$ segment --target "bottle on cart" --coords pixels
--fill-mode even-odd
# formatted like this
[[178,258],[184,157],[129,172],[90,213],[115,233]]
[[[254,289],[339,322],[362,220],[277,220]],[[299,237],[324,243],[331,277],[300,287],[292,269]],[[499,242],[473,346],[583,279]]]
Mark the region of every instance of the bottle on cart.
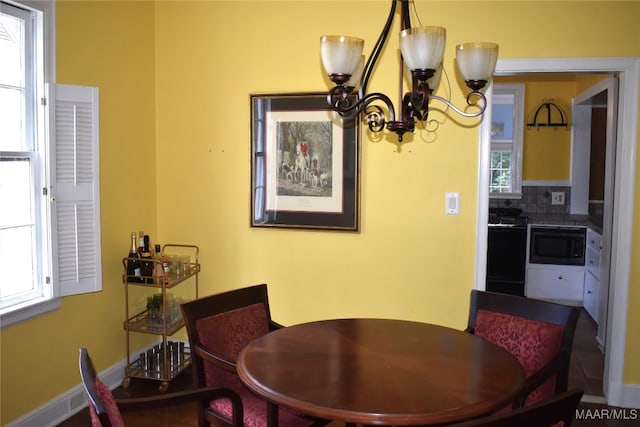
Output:
[[137,251],[136,233],[132,231],[131,236],[131,247],[127,258],[136,258],[127,260],[127,282],[139,283],[142,282],[142,276],[140,263],[138,260],[139,257]]
[[168,284],[164,282],[164,271],[162,263],[161,244],[155,244],[154,248],[155,248],[153,256],[154,261],[154,283],[158,285]]
[[138,245],[137,249],[139,257],[141,258],[144,251],[144,232],[142,231],[139,232],[138,241]]
[[144,279],[147,284],[153,284],[154,264],[152,260],[152,256],[150,246],[150,240],[148,235],[144,235],[143,240],[144,241],[143,246],[142,259],[141,263],[142,275]]
[[170,280],[170,262],[168,256],[163,254],[162,256],[162,260],[163,276],[164,284],[169,284]]

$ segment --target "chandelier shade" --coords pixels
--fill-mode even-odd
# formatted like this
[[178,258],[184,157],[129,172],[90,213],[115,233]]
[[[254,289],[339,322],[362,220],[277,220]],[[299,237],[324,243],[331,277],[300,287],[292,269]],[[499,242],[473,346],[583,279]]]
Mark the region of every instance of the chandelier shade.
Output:
[[355,37],[337,36],[323,36],[321,39],[321,59],[326,72],[329,76],[336,75],[344,75],[349,76],[353,74],[361,59],[364,46],[364,40]]
[[498,45],[493,43],[475,42],[477,43],[466,43],[458,45],[456,49],[456,60],[458,68],[465,81],[469,80],[486,81],[490,80],[495,70],[498,53]]
[[434,75],[427,80],[427,85],[428,83],[430,91],[435,91],[435,90],[438,86],[441,79],[442,73],[442,63],[441,63],[436,67]]
[[360,83],[365,66],[365,55],[361,55],[357,65],[350,78],[345,84],[346,87],[353,87],[353,88],[357,87]]
[[415,27],[402,30],[400,34],[400,47],[403,59],[411,71],[417,70],[428,69],[435,70],[442,61],[444,53],[446,40],[446,29],[441,27],[429,26],[424,27]]

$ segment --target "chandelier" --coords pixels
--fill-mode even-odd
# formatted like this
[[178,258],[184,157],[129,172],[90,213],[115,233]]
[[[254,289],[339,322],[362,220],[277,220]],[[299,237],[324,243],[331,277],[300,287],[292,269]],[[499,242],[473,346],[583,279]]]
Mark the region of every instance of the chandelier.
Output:
[[[466,43],[456,46],[456,61],[458,70],[471,90],[466,97],[467,106],[474,106],[471,112],[458,108],[447,99],[433,94],[441,70],[446,38],[446,29],[434,26],[411,27],[409,4],[413,0],[392,0],[389,15],[380,35],[366,63],[363,53],[364,40],[354,37],[329,35],[321,37],[321,58],[325,71],[335,86],[327,93],[327,102],[342,118],[350,119],[364,112],[370,130],[376,134],[386,129],[397,134],[398,141],[402,142],[404,133],[415,131],[416,120],[423,122],[427,121],[430,100],[440,101],[463,117],[478,117],[484,113],[487,103],[485,96],[480,90],[485,87],[494,72],[498,53],[498,45],[493,43]],[[412,90],[404,94],[403,66],[400,70],[399,83],[402,102],[398,113],[389,97],[382,93],[367,93],[367,85],[388,37],[396,12],[397,3],[401,4],[401,22],[400,43],[401,59],[411,72]]]

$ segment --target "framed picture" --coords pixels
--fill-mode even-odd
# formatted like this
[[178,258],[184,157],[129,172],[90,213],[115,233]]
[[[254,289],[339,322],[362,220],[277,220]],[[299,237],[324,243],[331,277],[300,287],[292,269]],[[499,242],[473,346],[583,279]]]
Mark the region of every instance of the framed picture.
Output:
[[251,95],[251,226],[324,229],[358,231],[359,223],[359,129],[357,119],[342,120],[327,104],[326,94],[312,93],[300,94]]

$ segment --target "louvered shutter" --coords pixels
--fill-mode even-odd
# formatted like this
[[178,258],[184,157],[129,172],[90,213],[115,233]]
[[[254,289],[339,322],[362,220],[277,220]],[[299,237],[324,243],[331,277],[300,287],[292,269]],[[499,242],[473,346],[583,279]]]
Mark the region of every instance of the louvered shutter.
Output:
[[54,183],[52,189],[53,273],[54,281],[61,296],[98,291],[102,290],[101,257],[99,174],[98,88],[57,84],[55,96],[55,140],[51,149],[55,157],[51,172]]

